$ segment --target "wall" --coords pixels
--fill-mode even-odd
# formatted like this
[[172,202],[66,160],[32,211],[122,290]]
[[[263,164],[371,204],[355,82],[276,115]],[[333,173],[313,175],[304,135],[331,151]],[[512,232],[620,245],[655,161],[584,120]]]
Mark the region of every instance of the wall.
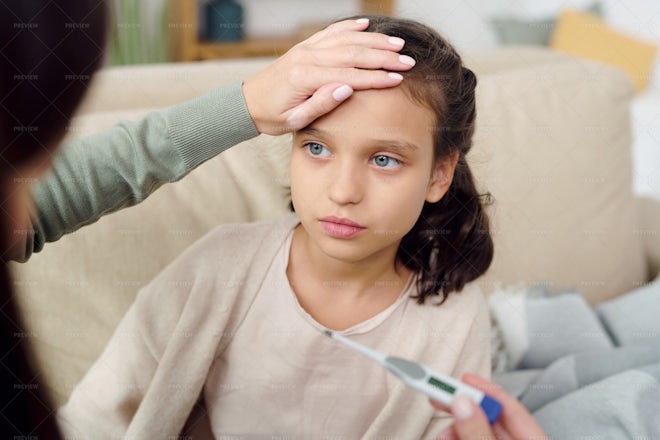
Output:
[[358,13],[360,6],[360,0],[318,0],[314,1],[304,0],[239,0],[244,7],[245,25],[245,31],[248,36],[268,36],[294,33],[300,24],[326,23],[340,18]]

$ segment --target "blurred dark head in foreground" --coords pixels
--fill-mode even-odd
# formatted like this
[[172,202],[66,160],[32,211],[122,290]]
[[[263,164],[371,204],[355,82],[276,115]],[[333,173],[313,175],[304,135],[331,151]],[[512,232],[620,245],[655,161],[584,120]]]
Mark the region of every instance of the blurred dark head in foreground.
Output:
[[0,311],[0,430],[6,437],[22,438],[59,438],[54,420],[54,413],[44,389],[40,386],[38,374],[29,360],[25,334],[16,310],[4,255],[9,246],[11,233],[28,200],[24,197],[29,183],[48,167],[69,123],[71,116],[88,88],[93,72],[102,64],[107,26],[107,10],[104,0],[11,0],[0,3]]
[[103,59],[107,21],[107,11],[103,0],[58,0],[54,1],[23,0],[0,3],[0,103],[0,127],[2,135],[0,146],[0,168],[3,178],[39,156],[50,156],[64,133],[73,112],[88,88],[92,73],[100,66]]

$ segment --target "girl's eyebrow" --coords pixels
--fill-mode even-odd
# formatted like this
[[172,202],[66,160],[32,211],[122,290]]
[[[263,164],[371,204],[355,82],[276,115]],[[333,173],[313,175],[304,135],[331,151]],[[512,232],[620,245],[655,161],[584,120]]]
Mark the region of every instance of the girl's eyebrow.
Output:
[[310,135],[314,137],[327,137],[328,133],[326,131],[315,128],[310,125],[308,126],[303,128],[295,132],[296,135],[303,134]]
[[379,146],[381,148],[398,152],[414,152],[418,150],[418,146],[412,143],[408,142],[403,142],[395,140],[373,140],[374,144]]
[[[416,144],[409,142],[390,139],[373,139],[369,141],[369,143],[379,147],[398,152],[416,152],[419,148]],[[323,139],[326,138],[331,137],[329,132],[327,131],[310,126],[297,130],[296,135],[303,134]]]

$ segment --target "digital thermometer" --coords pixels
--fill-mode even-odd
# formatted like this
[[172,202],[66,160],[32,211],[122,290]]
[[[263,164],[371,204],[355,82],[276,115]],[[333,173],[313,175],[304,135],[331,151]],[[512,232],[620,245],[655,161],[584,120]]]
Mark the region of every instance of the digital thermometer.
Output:
[[460,395],[467,395],[482,408],[491,424],[496,421],[501,411],[501,404],[481,391],[453,378],[436,372],[420,364],[398,357],[386,355],[366,347],[332,331],[325,331],[326,335],[356,350],[377,362],[400,379],[407,385],[423,393],[432,399],[450,407],[455,396]]

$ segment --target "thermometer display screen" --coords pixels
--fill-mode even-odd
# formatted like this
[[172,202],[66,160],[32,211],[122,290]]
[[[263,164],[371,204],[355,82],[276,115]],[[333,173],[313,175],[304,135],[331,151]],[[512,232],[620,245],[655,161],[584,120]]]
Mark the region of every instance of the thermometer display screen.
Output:
[[453,394],[456,390],[455,388],[433,377],[430,377],[428,381],[430,384],[442,390],[451,394]]

